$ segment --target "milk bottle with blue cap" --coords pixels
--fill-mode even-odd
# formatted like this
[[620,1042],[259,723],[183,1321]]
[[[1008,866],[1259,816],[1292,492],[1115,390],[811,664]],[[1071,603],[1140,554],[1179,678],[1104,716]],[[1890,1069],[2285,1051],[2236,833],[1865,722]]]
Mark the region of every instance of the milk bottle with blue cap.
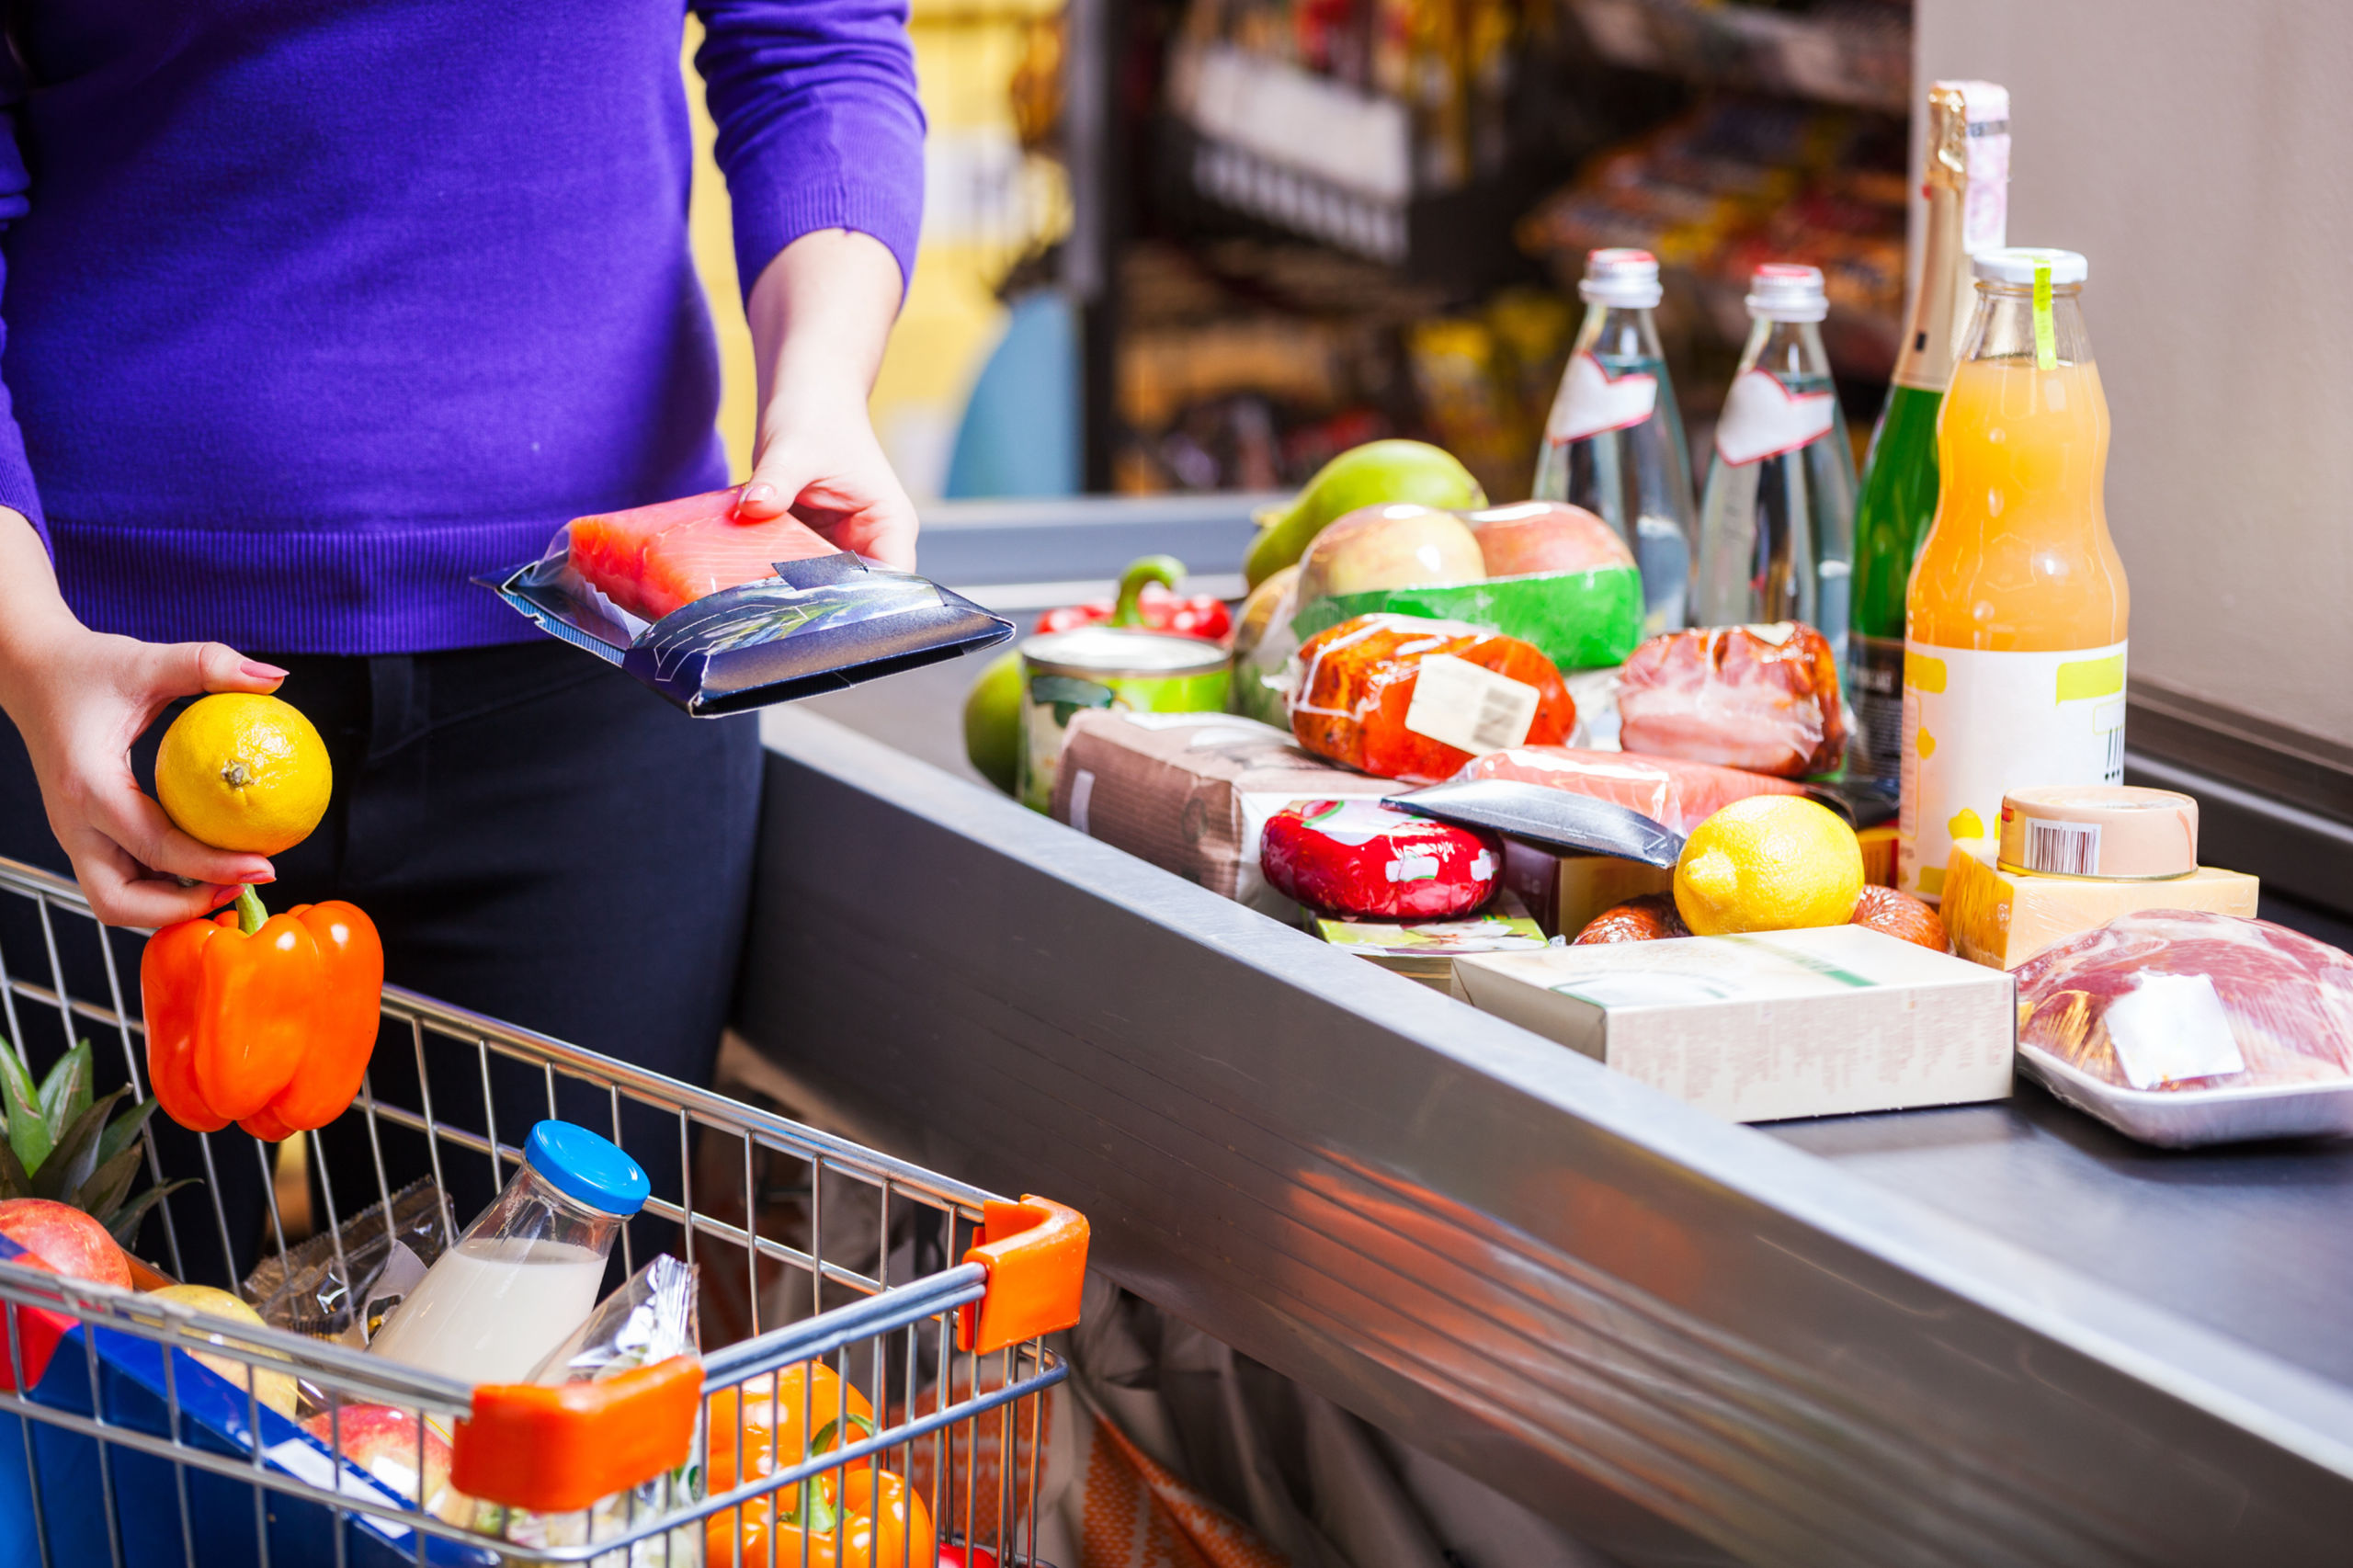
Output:
[[574,1124],[547,1119],[535,1125],[527,1140],[524,1162],[500,1197],[436,1263],[378,1332],[368,1347],[375,1355],[470,1382],[515,1382],[527,1377],[594,1309],[611,1248],[623,1223],[641,1208],[649,1193],[649,1178],[634,1160],[609,1141]]

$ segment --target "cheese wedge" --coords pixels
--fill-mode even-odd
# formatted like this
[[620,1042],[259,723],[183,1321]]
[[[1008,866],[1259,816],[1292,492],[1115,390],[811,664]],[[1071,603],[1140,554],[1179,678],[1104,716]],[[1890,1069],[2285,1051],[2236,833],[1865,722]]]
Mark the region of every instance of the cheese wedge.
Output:
[[2251,917],[2256,915],[2260,880],[2249,874],[2202,866],[2186,877],[2161,881],[2117,881],[2007,872],[1997,869],[1998,839],[1988,837],[1956,841],[1947,869],[1940,910],[1957,955],[1986,966],[2011,970],[2047,949],[2131,912],[2155,909],[2196,910]]

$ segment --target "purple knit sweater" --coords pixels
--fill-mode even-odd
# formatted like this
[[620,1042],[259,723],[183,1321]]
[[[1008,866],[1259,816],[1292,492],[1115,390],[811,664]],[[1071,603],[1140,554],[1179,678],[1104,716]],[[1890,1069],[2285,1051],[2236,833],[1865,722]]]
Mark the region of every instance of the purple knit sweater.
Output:
[[[68,601],[90,626],[161,642],[215,637],[253,652],[364,653],[426,651],[519,640],[533,633],[470,576],[536,555],[567,517],[724,484],[713,335],[687,246],[690,134],[679,68],[681,0],[17,0],[3,8],[20,66],[0,58],[0,108],[13,119],[14,145],[0,141],[6,338],[0,359],[0,499],[45,529]],[[699,55],[733,208],[738,268],[745,288],[790,240],[828,226],[870,233],[910,268],[921,213],[923,131],[902,0],[692,0],[709,35]]]

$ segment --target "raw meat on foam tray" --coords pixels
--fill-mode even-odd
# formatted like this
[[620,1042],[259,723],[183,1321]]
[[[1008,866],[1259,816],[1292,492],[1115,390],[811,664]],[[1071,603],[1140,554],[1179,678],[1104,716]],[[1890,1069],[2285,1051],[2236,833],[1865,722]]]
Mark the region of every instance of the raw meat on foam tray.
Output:
[[567,524],[569,562],[583,577],[622,608],[653,621],[711,593],[775,574],[774,562],[835,554],[837,547],[790,516],[761,522],[733,521],[740,487],[636,508],[581,517]]

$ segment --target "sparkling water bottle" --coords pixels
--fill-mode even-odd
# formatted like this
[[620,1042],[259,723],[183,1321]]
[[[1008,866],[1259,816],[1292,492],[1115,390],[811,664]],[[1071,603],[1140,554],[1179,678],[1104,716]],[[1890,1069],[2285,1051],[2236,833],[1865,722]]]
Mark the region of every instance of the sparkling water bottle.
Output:
[[1681,629],[1686,623],[1693,507],[1688,450],[1652,313],[1661,299],[1657,261],[1648,251],[1605,248],[1589,254],[1579,290],[1588,309],[1550,415],[1533,488],[1535,499],[1562,501],[1588,509],[1606,520],[1628,543],[1643,576],[1645,634]]
[[1753,325],[1716,428],[1715,449],[1701,508],[1693,614],[1699,625],[1719,625],[1797,620],[1816,628],[1831,642],[1843,679],[1846,674],[1856,479],[1853,457],[1818,329],[1827,309],[1821,273],[1813,267],[1770,264],[1756,268],[1746,301]]

